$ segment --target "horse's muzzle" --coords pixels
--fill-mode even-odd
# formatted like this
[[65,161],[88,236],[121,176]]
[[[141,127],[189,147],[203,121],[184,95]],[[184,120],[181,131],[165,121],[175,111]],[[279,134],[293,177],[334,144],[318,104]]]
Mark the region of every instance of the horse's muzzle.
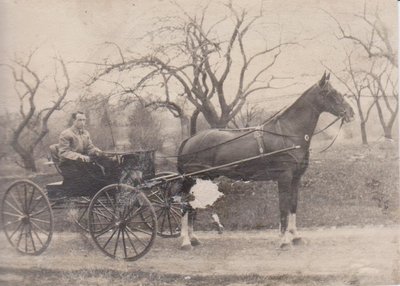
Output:
[[348,106],[340,115],[344,120],[346,123],[350,122],[354,120],[354,116],[355,114],[352,108],[353,107]]

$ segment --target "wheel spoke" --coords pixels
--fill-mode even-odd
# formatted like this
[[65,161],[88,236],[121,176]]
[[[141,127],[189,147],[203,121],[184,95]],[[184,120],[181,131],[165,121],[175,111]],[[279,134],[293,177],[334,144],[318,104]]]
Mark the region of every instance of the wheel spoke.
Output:
[[122,240],[124,251],[124,256],[126,260],[127,256],[127,252],[125,238],[124,232],[125,233],[124,229],[122,229]]
[[81,220],[87,212],[88,211],[88,207],[86,207],[84,211],[82,213],[77,220],[79,223]]
[[119,229],[118,227],[118,232],[115,245],[114,250],[114,251],[113,255],[116,256],[116,252],[118,247],[119,239],[121,231],[120,227]]
[[32,192],[30,197],[29,202],[27,205],[27,211],[29,214],[31,210],[31,206],[33,199],[35,191],[35,189],[32,185]]
[[27,208],[27,187],[25,183],[24,186],[24,210],[26,213],[28,209]]
[[32,244],[34,251],[35,252],[36,252],[36,248],[33,238],[31,231],[31,227],[29,230],[29,235],[31,239]]
[[120,229],[118,228],[116,228],[112,234],[103,246],[102,248],[105,249],[108,244],[111,240],[117,231],[118,230]]
[[147,232],[144,230],[139,229],[135,227],[132,227],[132,229],[142,233],[146,234],[150,236],[152,236],[152,233],[151,232]]
[[23,217],[23,214],[14,214],[16,213],[3,212],[4,216],[5,215],[16,217],[21,218]]
[[130,243],[136,254],[137,256],[138,254],[138,252],[136,248],[129,235],[128,231],[125,231],[126,234]]
[[171,235],[172,234],[173,234],[172,226],[171,223],[170,212],[167,212],[168,220],[169,227]]
[[114,213],[107,208],[103,203],[103,201],[102,203],[99,199],[99,204],[108,212],[115,218],[117,218],[115,214],[116,213]]
[[48,221],[36,218],[31,217],[31,222],[33,220],[39,222],[50,224],[50,221]]
[[19,245],[22,238],[23,232],[24,229],[25,231],[25,224],[22,224],[22,226],[23,226],[21,231],[20,234],[20,235],[17,242],[17,248],[19,248]]
[[10,240],[11,240],[15,233],[20,229],[23,224],[22,221],[20,223],[11,235],[9,236]]
[[109,222],[113,221],[113,218],[110,217],[106,215],[99,210],[94,210],[91,212],[97,215],[97,216],[101,216],[105,218],[109,221],[111,221]]
[[7,201],[4,202],[7,204],[12,208],[18,213],[21,215],[23,215],[23,211],[21,211],[15,206],[14,205]]
[[107,193],[109,192],[105,192],[105,194],[108,200],[111,204],[112,207],[115,213],[116,207],[116,205],[115,205],[110,197],[111,196]]
[[132,231],[127,225],[126,227],[127,231],[133,235],[142,245],[146,247],[146,244]]
[[49,207],[46,203],[46,206],[44,207],[40,210],[35,213],[34,213],[30,216],[33,217],[39,215],[43,213],[50,208]]
[[50,234],[50,230],[49,232],[45,230],[33,221],[31,220],[32,225],[36,227],[39,231],[46,235],[49,235]]
[[22,221],[19,219],[18,220],[12,221],[10,221],[5,224],[4,225],[5,228],[10,225],[11,225]]
[[44,245],[42,241],[36,231],[32,228],[32,230],[36,237],[38,239],[42,246]]
[[102,232],[96,233],[95,239],[96,237],[96,239],[98,238],[109,231],[113,229],[113,227],[114,226],[110,225],[108,227],[101,231]]

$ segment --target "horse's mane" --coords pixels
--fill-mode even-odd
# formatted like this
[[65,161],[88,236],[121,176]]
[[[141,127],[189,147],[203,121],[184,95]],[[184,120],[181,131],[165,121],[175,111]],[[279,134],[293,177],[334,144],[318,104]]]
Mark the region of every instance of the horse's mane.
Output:
[[297,102],[301,100],[303,96],[309,93],[311,89],[312,89],[316,86],[314,85],[313,85],[310,87],[299,96],[296,100],[285,109],[281,112],[272,118],[273,121],[275,121],[279,119],[285,115]]

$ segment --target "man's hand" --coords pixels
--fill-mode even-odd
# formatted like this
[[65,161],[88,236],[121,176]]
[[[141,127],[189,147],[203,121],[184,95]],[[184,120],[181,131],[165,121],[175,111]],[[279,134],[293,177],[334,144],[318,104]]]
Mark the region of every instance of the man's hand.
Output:
[[80,161],[85,162],[90,162],[91,161],[90,157],[85,155],[81,155],[79,158]]

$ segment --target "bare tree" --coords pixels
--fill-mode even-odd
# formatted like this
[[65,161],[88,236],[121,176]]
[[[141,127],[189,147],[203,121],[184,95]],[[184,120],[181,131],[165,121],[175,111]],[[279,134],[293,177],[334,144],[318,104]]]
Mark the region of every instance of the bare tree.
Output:
[[377,73],[371,70],[367,73],[368,77],[368,88],[375,99],[378,116],[384,133],[384,137],[388,139],[392,139],[393,126],[397,117],[399,109],[398,94],[397,85],[398,87],[398,80],[397,69],[395,68],[389,63],[383,67],[381,71]]
[[[351,56],[347,55],[348,63],[347,71],[349,76],[353,82],[352,86],[346,85],[347,89],[356,100],[360,117],[362,138],[363,143],[367,144],[365,125],[372,107],[375,106],[386,138],[392,138],[392,129],[398,113],[398,100],[397,83],[398,59],[397,55],[396,42],[392,40],[388,28],[379,15],[379,9],[375,8],[375,12],[372,16],[367,13],[367,2],[366,0],[362,14],[354,14],[356,18],[360,19],[366,28],[363,33],[356,33],[352,31],[351,27],[346,27],[341,23],[331,14],[327,13],[337,24],[339,33],[336,37],[340,40],[351,41],[355,47],[359,47],[368,58],[370,68],[365,68],[362,63],[354,64],[351,60]],[[369,106],[365,117],[362,112],[362,95],[370,96],[375,98]],[[385,116],[385,110],[389,112],[389,116]],[[354,73],[356,65],[358,76]],[[355,84],[356,79],[359,83]]]
[[[356,65],[353,60],[353,52],[347,53],[346,51],[346,58],[344,62],[345,67],[344,70],[339,73],[332,70],[328,66],[324,65],[345,87],[347,90],[347,95],[351,98],[356,102],[357,110],[360,121],[360,127],[362,144],[368,145],[368,138],[366,126],[368,120],[371,113],[373,107],[376,103],[376,99],[366,101],[371,98],[369,90],[368,75],[366,72],[356,67]],[[370,72],[373,68],[373,64],[370,70]]]
[[[197,16],[191,16],[182,9],[183,18],[176,18],[160,19],[161,26],[150,35],[157,33],[157,37],[168,37],[168,40],[159,45],[152,54],[141,57],[129,58],[121,52],[121,48],[117,45],[119,61],[113,64],[103,63],[106,67],[102,69],[90,80],[89,85],[117,73],[145,74],[133,84],[124,84],[119,81],[113,83],[121,86],[121,93],[133,95],[134,100],[145,101],[145,105],[155,108],[166,108],[176,116],[182,118],[190,118],[191,134],[195,133],[198,115],[202,114],[211,127],[224,127],[239,113],[249,96],[259,91],[276,88],[272,83],[279,78],[269,74],[270,70],[274,66],[284,47],[295,43],[277,39],[274,44],[270,44],[273,40],[265,38],[264,46],[257,50],[248,44],[247,38],[257,22],[263,18],[261,10],[257,15],[251,16],[245,11],[236,9],[229,3],[224,7],[230,16],[223,17],[211,24],[206,18],[209,7],[205,7]],[[186,102],[190,104],[190,111],[181,104]],[[230,25],[228,35],[221,33],[221,26],[225,32]]]
[[[33,71],[31,62],[35,51],[29,55],[25,61],[17,59],[13,60],[11,64],[2,64],[2,66],[8,67],[11,71],[14,82],[14,88],[19,101],[19,120],[16,125],[12,130],[10,144],[14,150],[22,160],[22,165],[25,169],[37,172],[34,155],[35,149],[49,131],[48,126],[48,122],[54,112],[63,108],[67,102],[65,101],[70,85],[70,81],[64,61],[60,58],[56,58],[56,71],[54,75],[56,98],[48,103],[50,103],[47,107],[40,109],[37,100],[43,90],[43,84],[46,78],[41,78],[36,71]],[[61,76],[58,75],[58,69],[61,67]]]
[[249,127],[253,125],[259,124],[266,118],[265,115],[266,113],[264,109],[259,107],[259,106],[246,103],[246,104],[238,114],[232,119],[232,123],[235,128],[244,128]]
[[355,17],[361,19],[367,28],[368,33],[363,35],[358,35],[352,32],[350,27],[347,29],[334,17],[328,13],[330,16],[336,23],[339,29],[339,35],[336,37],[340,40],[350,40],[362,48],[369,58],[383,58],[388,60],[393,66],[398,67],[398,61],[396,43],[391,41],[389,32],[387,27],[380,17],[378,8],[376,7],[374,17],[367,14],[367,1],[365,1],[363,12],[362,14],[354,14]]

